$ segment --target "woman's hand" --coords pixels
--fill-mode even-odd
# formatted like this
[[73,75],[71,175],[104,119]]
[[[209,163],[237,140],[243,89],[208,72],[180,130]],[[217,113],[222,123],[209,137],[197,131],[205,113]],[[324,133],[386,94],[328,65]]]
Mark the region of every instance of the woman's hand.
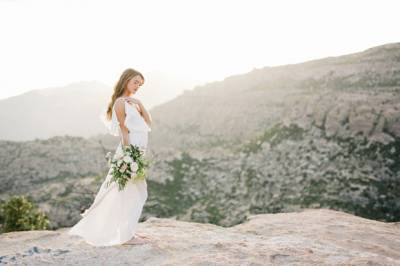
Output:
[[134,103],[138,105],[138,107],[134,106],[137,110],[138,108],[138,112],[142,115],[142,111],[143,107],[141,106],[143,106],[141,101],[140,100],[136,98],[127,97],[123,99],[125,99],[125,102],[126,100],[129,104],[133,105],[131,104]]
[[134,103],[138,104],[139,108],[138,107],[138,111],[144,119],[146,123],[147,123],[149,127],[151,127],[152,121],[151,115],[150,114],[139,99],[130,97],[126,97],[124,98],[129,104]]

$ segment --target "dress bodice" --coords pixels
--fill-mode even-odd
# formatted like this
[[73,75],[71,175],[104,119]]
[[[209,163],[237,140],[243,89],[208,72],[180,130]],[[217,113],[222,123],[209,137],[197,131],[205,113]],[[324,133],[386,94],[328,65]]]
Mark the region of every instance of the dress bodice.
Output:
[[124,101],[125,103],[125,112],[126,114],[125,125],[129,130],[130,132],[135,131],[147,132],[151,131],[151,129],[140,114],[138,110],[132,105]]
[[140,114],[136,107],[124,101],[125,103],[125,111],[126,115],[125,124],[129,131],[129,136],[130,144],[136,145],[140,148],[145,151],[147,149],[148,139],[148,133],[152,130],[147,124],[144,119]]
[[[147,148],[148,137],[148,133],[151,129],[140,114],[136,107],[130,104],[124,100],[126,117],[125,118],[124,125],[128,128],[129,132],[129,139],[131,144],[137,145],[143,149]],[[115,108],[115,102],[112,111],[112,116],[110,121],[106,120],[103,115],[101,118],[108,129],[110,134],[116,136],[120,136],[119,131],[120,131],[119,122],[116,115]]]

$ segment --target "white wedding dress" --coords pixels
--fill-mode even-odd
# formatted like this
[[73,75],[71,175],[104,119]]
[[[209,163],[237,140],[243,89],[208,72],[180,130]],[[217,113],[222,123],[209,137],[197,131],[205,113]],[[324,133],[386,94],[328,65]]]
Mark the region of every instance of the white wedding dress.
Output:
[[[131,239],[135,234],[140,216],[147,197],[147,185],[146,180],[141,180],[129,181],[123,190],[119,191],[117,186],[114,181],[106,188],[106,184],[110,179],[111,167],[97,194],[91,206],[82,214],[83,218],[68,231],[68,235],[77,235],[84,238],[87,243],[96,246],[108,246],[121,244]],[[126,114],[125,125],[129,130],[129,136],[130,144],[137,145],[145,152],[147,147],[148,135],[151,129],[135,107],[124,100],[125,104],[125,112]],[[119,136],[119,124],[113,106],[112,115],[112,119],[109,121],[105,119],[105,113],[103,112],[100,117],[108,129],[109,133],[115,136]],[[114,156],[122,152],[121,141],[117,148]]]

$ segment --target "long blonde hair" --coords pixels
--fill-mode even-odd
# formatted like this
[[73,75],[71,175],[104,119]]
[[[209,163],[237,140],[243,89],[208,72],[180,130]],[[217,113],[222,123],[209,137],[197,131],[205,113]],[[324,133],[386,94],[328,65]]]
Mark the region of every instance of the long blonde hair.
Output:
[[132,68],[127,68],[121,75],[117,83],[115,84],[114,89],[113,95],[112,95],[110,103],[108,105],[106,118],[111,121],[112,113],[112,108],[116,99],[121,96],[124,92],[126,88],[128,83],[131,79],[137,75],[141,75],[140,76],[143,80],[144,81],[145,80],[143,75],[138,71]]

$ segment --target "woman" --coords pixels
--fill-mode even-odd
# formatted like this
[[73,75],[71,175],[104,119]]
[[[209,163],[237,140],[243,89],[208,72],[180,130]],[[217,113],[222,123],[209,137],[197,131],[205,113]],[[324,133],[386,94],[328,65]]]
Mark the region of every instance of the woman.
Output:
[[[107,246],[123,244],[133,244],[146,243],[148,238],[146,236],[135,234],[140,216],[145,202],[147,198],[147,185],[146,180],[137,180],[128,182],[124,189],[119,191],[117,185],[113,182],[107,188],[107,183],[111,177],[111,167],[91,206],[82,214],[83,218],[67,232],[71,235],[77,235],[83,237],[87,243],[96,246]],[[130,97],[144,84],[144,78],[142,74],[134,69],[128,68],[122,74],[115,86],[111,100],[105,113],[100,116],[111,134],[115,136],[120,136],[121,141],[116,150],[114,157],[118,154],[122,154],[122,145],[126,147],[130,144],[137,145],[145,153],[147,147],[148,133],[151,129],[152,120],[150,115],[143,105],[140,100]]]

